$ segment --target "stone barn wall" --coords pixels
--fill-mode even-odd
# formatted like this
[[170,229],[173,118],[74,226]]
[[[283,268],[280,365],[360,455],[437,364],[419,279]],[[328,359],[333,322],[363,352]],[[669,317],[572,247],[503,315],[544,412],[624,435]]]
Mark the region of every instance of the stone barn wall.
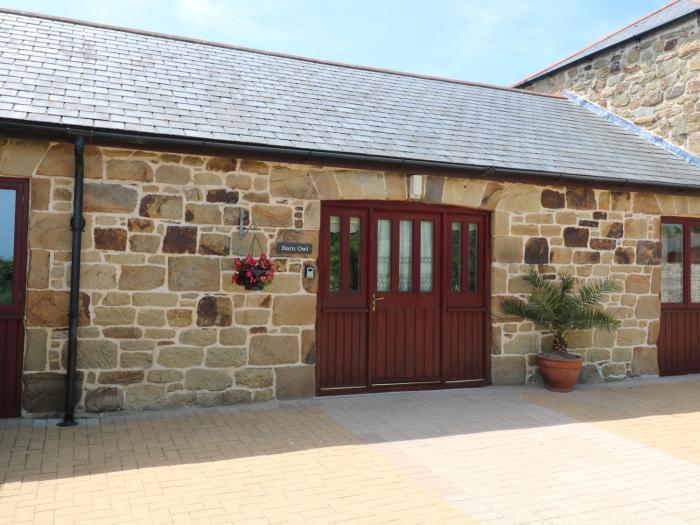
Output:
[[541,92],[558,93],[568,90],[606,108],[657,135],[696,154],[700,152],[700,18],[694,17],[654,32],[636,41],[628,42],[592,58],[570,66],[533,82],[525,89]]
[[[407,177],[401,174],[280,164],[225,158],[86,147],[85,219],[81,288],[81,321],[78,361],[80,392],[78,410],[137,409],[187,405],[225,404],[311,396],[314,391],[316,281],[301,278],[304,264],[316,265],[321,200],[353,199],[406,200]],[[572,347],[586,358],[585,381],[658,373],[656,343],[659,327],[660,247],[659,234],[660,215],[700,215],[700,199],[580,188],[555,187],[430,176],[424,201],[492,211],[492,376],[495,384],[521,384],[534,378],[534,354],[546,343],[530,323],[503,316],[498,307],[499,297],[524,293],[522,276],[532,264],[549,273],[569,272],[582,279],[612,275],[621,282],[621,292],[612,296],[606,307],[624,322],[618,334],[580,333]],[[70,267],[70,220],[73,179],[72,145],[0,139],[0,175],[31,178],[30,251],[26,320],[27,340],[24,364],[24,413],[60,412],[64,380]],[[240,239],[238,227],[241,212],[245,223],[257,222],[266,251],[280,240],[311,242],[315,252],[305,258],[273,257],[278,273],[273,283],[262,292],[248,292],[231,283],[233,257],[247,254],[252,236]]]

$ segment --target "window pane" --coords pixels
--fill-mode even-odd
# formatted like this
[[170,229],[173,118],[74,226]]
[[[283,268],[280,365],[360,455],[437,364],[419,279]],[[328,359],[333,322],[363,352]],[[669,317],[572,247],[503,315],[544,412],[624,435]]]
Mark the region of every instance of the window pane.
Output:
[[399,276],[398,289],[402,292],[411,291],[412,287],[412,221],[408,220],[401,220],[399,224]]
[[461,251],[462,245],[461,239],[462,225],[458,222],[453,222],[451,225],[451,287],[452,292],[457,292],[461,291]]
[[700,302],[700,225],[692,225],[691,230],[691,239],[690,237],[691,249],[690,255],[691,263],[691,302],[696,303]]
[[669,303],[679,303],[683,302],[683,225],[675,224],[661,224],[662,251],[662,288],[661,292],[662,302]]
[[349,276],[350,290],[358,291],[360,286],[360,247],[361,223],[359,217],[350,217],[349,224],[349,245],[350,251],[349,255],[350,259],[349,264],[350,275]]
[[428,292],[432,291],[432,286],[433,278],[432,274],[433,262],[433,225],[432,221],[421,221],[420,268],[420,292]]
[[469,236],[469,284],[468,288],[469,292],[477,292],[478,258],[478,225],[474,223],[470,223],[468,228]]
[[338,291],[340,286],[340,262],[341,240],[341,221],[339,216],[330,216],[330,242],[329,265],[329,291]]
[[0,216],[2,219],[2,226],[0,229],[0,305],[11,305],[13,301],[13,280],[14,274],[13,270],[14,248],[15,220],[15,202],[16,194],[15,190],[0,190]]
[[377,233],[378,233],[377,248],[377,291],[384,292],[389,291],[391,283],[390,276],[390,267],[391,225],[390,220],[378,220]]

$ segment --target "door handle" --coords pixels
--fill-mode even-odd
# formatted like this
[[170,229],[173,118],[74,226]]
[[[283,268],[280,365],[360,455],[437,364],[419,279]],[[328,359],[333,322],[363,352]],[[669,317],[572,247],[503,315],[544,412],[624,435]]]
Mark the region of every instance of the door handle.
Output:
[[371,308],[372,312],[375,312],[376,310],[376,302],[379,301],[386,299],[383,297],[377,297],[375,292],[372,295],[372,304]]

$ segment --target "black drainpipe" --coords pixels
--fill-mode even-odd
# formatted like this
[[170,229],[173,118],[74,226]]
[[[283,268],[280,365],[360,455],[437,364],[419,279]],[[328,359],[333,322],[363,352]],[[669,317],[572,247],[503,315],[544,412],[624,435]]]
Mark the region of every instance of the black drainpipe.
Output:
[[74,152],[75,164],[73,203],[73,215],[71,220],[72,240],[71,267],[71,279],[69,317],[68,349],[64,417],[62,422],[57,426],[65,427],[78,425],[74,418],[76,365],[79,312],[80,283],[81,243],[84,225],[83,212],[84,141],[83,136],[78,136],[75,140]]

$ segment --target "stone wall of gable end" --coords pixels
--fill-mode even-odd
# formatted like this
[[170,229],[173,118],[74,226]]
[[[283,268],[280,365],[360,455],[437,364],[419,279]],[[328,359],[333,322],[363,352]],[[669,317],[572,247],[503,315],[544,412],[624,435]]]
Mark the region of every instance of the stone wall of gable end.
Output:
[[592,58],[570,66],[536,81],[525,89],[543,92],[558,93],[568,90],[604,107],[657,135],[696,154],[700,154],[700,20],[695,17],[658,30],[636,41],[628,42]]
[[[90,147],[86,148],[85,227],[83,249],[81,321],[78,362],[81,391],[78,410],[90,411],[236,403],[310,396],[314,391],[316,281],[302,279],[303,264],[316,265],[321,200],[350,199],[406,200],[406,177],[401,174],[288,165],[245,160]],[[656,343],[659,327],[660,251],[659,216],[700,214],[700,198],[429,177],[425,201],[492,210],[492,367],[494,384],[521,384],[534,378],[534,352],[547,343],[529,323],[500,314],[499,297],[525,292],[521,277],[532,264],[549,273],[569,272],[581,278],[614,275],[624,290],[612,296],[606,307],[624,321],[618,334],[582,332],[572,347],[586,357],[585,380],[657,373]],[[33,414],[61,412],[65,360],[69,281],[72,184],[72,146],[44,142],[0,139],[0,175],[31,178],[26,348],[24,360],[24,410]],[[274,258],[278,277],[264,292],[247,292],[230,282],[234,255],[247,255],[252,237],[239,238],[238,227],[241,212],[245,223],[257,222],[266,251],[281,239],[313,243],[311,256]]]

